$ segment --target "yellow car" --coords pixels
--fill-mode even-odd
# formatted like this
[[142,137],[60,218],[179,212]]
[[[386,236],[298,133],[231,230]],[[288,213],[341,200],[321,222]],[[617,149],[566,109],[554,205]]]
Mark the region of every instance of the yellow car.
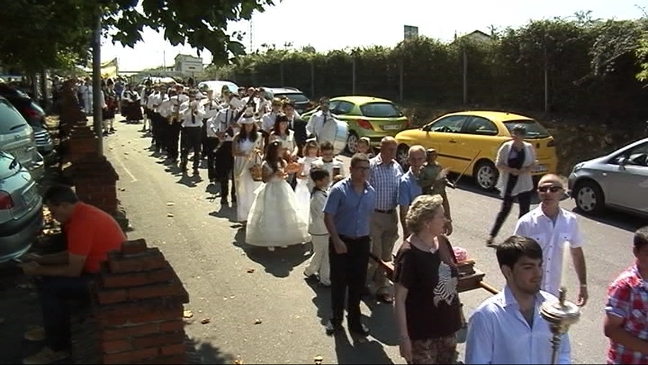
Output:
[[495,161],[498,150],[503,143],[511,139],[510,131],[517,124],[525,125],[527,132],[526,141],[534,145],[538,161],[538,165],[532,175],[542,175],[548,173],[555,173],[557,169],[557,158],[554,139],[542,125],[533,119],[528,117],[505,112],[489,111],[465,111],[444,115],[418,129],[412,129],[400,132],[396,136],[399,145],[397,154],[399,162],[405,167],[409,147],[413,145],[422,145],[426,148],[434,148],[438,153],[438,161],[453,173],[462,174],[473,177],[479,187],[485,190],[492,190],[497,182],[498,172],[495,166]]

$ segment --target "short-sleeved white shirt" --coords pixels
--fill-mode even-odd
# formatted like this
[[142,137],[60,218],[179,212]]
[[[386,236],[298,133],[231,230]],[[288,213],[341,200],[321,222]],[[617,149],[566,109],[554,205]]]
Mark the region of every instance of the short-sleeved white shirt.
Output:
[[582,247],[583,241],[575,214],[561,208],[555,224],[553,223],[552,219],[546,216],[539,205],[538,207],[528,213],[519,219],[514,230],[514,234],[535,239],[541,245],[543,252],[543,269],[542,290],[546,291],[556,296],[559,296],[564,245],[566,241],[573,248]]

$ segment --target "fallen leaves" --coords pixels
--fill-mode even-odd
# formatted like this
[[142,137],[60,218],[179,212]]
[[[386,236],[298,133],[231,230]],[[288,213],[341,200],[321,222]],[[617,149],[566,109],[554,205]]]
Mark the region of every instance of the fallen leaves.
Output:
[[203,324],[207,324],[211,322],[210,318],[205,318],[201,320],[200,323]]
[[251,273],[250,274],[255,272],[255,269],[253,268],[248,268],[247,271],[247,273]]
[[255,319],[254,323],[255,325],[262,324],[262,320],[257,318],[258,319]]
[[167,202],[166,205],[169,206],[173,206],[176,204],[173,202]]
[[233,364],[242,365],[243,363],[242,359],[241,359],[240,355],[239,355],[236,360],[235,360]]
[[184,318],[192,318],[193,316],[193,312],[190,310],[184,310],[183,315]]
[[323,360],[323,357],[319,355],[314,357],[314,363],[317,365],[318,365],[322,364]]
[[167,217],[174,217],[174,214],[172,213],[167,213]]

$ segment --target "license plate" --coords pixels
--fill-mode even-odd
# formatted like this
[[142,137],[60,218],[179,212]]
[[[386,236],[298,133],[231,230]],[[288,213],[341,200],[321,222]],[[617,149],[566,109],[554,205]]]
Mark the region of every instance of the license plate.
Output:
[[547,171],[547,167],[544,165],[539,165],[535,167],[532,172],[535,173],[540,173],[545,172]]
[[36,188],[32,187],[24,193],[24,199],[26,203],[29,203],[32,202],[35,198],[36,200],[38,192],[37,194]]
[[25,161],[23,160],[29,159],[29,152],[24,149],[17,149],[10,152],[12,155],[20,161]]
[[399,130],[401,129],[401,125],[386,125],[382,127],[384,128],[382,129],[387,130]]

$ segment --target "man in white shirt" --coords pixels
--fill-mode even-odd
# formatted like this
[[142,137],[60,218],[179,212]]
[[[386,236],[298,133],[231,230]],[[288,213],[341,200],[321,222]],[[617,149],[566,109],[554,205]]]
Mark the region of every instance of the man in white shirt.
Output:
[[[221,110],[214,118],[215,127],[220,144],[215,153],[215,178],[220,184],[221,205],[228,205],[228,193],[231,197],[232,203],[236,203],[236,196],[233,175],[233,164],[232,145],[233,137],[239,132],[240,128],[237,122],[237,117],[239,113],[235,106],[238,102],[238,95],[232,95],[230,99],[230,103],[229,107]],[[232,188],[230,193],[229,184],[230,177],[232,179]]]
[[540,179],[537,190],[541,202],[539,206],[519,219],[513,234],[532,238],[538,242],[542,248],[545,261],[543,267],[543,280],[542,289],[557,296],[560,288],[564,245],[568,243],[580,286],[577,303],[580,307],[585,305],[588,298],[586,266],[582,245],[583,241],[575,214],[561,208],[559,204],[565,193],[565,181],[560,177],[553,174],[547,174]]
[[200,103],[200,95],[193,92],[189,94],[189,100],[182,104],[180,112],[182,116],[181,149],[181,162],[180,167],[183,173],[187,172],[188,155],[190,150],[193,152],[193,175],[199,175],[200,155],[202,140],[202,120],[204,116],[204,111],[203,107]]
[[320,144],[326,141],[333,143],[335,140],[335,136],[337,125],[329,110],[329,100],[327,97],[323,97],[319,100],[320,110],[313,114],[306,126],[307,134],[315,136]]
[[180,134],[182,126],[183,116],[180,110],[183,103],[189,100],[189,98],[184,92],[184,85],[176,85],[176,95],[170,97],[170,110],[169,125],[167,139],[167,146],[168,158],[172,164],[176,164],[179,156],[179,144]]
[[[502,273],[506,279],[506,285],[502,292],[484,301],[475,311],[469,320],[466,343],[465,364],[552,364],[552,341],[553,336],[548,323],[540,314],[540,307],[546,301],[556,301],[557,297],[541,290],[543,270],[543,250],[534,239],[521,236],[512,236],[496,247],[496,256]],[[558,352],[557,364],[571,364],[571,348],[568,334],[563,334]]]

